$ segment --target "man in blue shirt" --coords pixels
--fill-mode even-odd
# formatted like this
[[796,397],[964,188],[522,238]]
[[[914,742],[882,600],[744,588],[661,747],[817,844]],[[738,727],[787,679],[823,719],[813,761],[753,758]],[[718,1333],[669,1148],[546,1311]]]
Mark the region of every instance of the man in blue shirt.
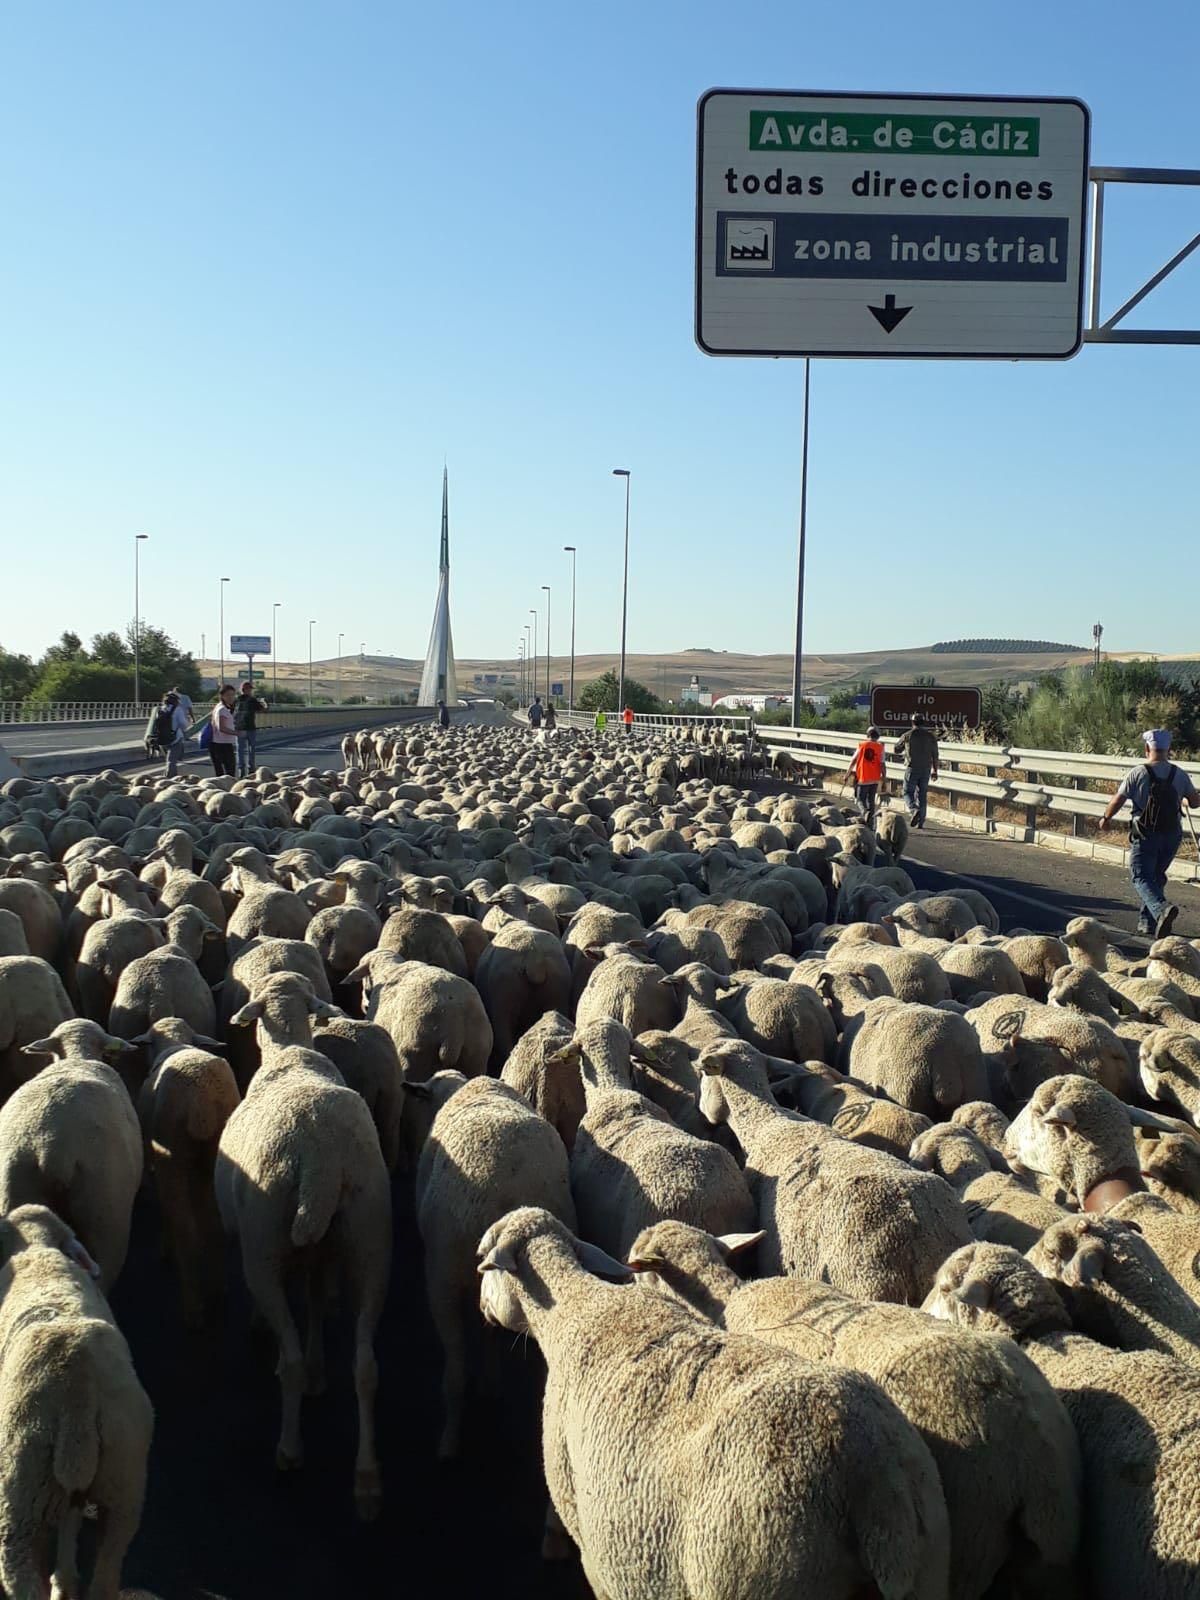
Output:
[[1155,729],[1144,732],[1145,761],[1127,774],[1100,821],[1100,831],[1108,831],[1115,813],[1129,800],[1134,812],[1130,833],[1130,876],[1141,903],[1138,931],[1161,939],[1171,932],[1179,907],[1168,903],[1165,896],[1168,869],[1182,841],[1182,805],[1200,805],[1200,796],[1187,774],[1167,760],[1172,738],[1169,730]]

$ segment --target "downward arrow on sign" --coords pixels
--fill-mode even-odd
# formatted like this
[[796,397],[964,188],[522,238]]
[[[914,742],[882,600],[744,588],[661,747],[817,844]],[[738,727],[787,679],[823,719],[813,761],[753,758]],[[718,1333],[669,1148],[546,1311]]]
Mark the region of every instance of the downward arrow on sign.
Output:
[[885,296],[883,307],[868,306],[869,310],[886,333],[890,334],[909,313],[914,307],[897,307],[895,294],[890,293]]

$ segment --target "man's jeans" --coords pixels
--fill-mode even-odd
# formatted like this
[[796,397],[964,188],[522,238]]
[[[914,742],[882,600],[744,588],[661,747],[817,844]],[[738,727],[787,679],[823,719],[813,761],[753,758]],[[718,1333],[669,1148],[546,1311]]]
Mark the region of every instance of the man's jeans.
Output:
[[182,738],[177,736],[165,749],[165,777],[170,778],[178,774],[180,761],[184,753],[185,742]]
[[239,773],[251,776],[256,769],[256,730],[244,730],[237,733],[237,764]]
[[855,784],[855,796],[863,809],[865,822],[868,827],[873,826],[880,786],[877,782],[868,784]]
[[911,768],[906,768],[904,775],[904,792],[912,814],[914,823],[921,827],[925,824],[930,774],[914,772]]
[[1182,842],[1182,830],[1177,828],[1168,833],[1150,834],[1141,839],[1130,841],[1130,874],[1133,886],[1143,905],[1141,920],[1143,925],[1147,919],[1155,925],[1166,909],[1165,889],[1168,869]]

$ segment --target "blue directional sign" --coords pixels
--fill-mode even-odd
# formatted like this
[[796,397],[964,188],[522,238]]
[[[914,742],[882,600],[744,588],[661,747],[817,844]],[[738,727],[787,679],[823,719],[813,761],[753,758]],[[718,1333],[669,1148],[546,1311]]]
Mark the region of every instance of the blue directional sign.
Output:
[[1080,346],[1089,114],[1080,100],[866,96],[713,89],[698,105],[698,145],[696,337],[706,354],[790,355],[1066,357]]

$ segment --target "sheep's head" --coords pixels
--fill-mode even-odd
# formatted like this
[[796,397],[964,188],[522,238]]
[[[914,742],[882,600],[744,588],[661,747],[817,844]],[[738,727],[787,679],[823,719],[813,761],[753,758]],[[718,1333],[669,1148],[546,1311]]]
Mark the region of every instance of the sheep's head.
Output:
[[735,1086],[773,1105],[767,1060],[756,1048],[742,1041],[731,1039],[708,1046],[701,1051],[696,1064],[701,1077],[700,1110],[705,1119],[716,1126],[728,1121],[730,1109],[728,1088]]
[[85,1019],[73,1019],[58,1024],[50,1035],[21,1047],[21,1055],[33,1059],[41,1059],[42,1063],[55,1059],[88,1060],[110,1064],[121,1056],[136,1053],[137,1043],[114,1037],[96,1023]]
[[1071,1198],[1084,1209],[1105,1209],[1129,1192],[1143,1188],[1127,1106],[1091,1078],[1068,1074],[1040,1083],[1027,1104],[1012,1123],[1005,1138],[1005,1155],[1017,1166],[1056,1179]]
[[1194,1134],[1161,1131],[1152,1127],[1134,1126],[1134,1133],[1139,1165],[1143,1177],[1151,1191],[1160,1194],[1164,1191],[1187,1197],[1188,1202],[1200,1201],[1200,1140]]
[[257,1023],[259,1044],[269,1041],[281,1044],[309,1045],[312,1038],[312,1016],[325,1018],[341,1016],[340,1010],[319,998],[314,992],[308,979],[296,973],[280,972],[271,975],[255,988],[251,1000],[230,1017],[231,1027],[246,1027]]
[[1072,963],[1090,966],[1102,971],[1106,969],[1109,946],[1107,936],[1099,922],[1090,917],[1077,917],[1068,922],[1062,941],[1069,951]]
[[1099,1017],[1112,1025],[1118,1020],[1114,994],[1094,967],[1082,965],[1068,965],[1057,970],[1051,979],[1048,998],[1051,1005],[1072,1009]]
[[987,1100],[968,1101],[957,1107],[951,1115],[950,1122],[973,1132],[980,1141],[992,1151],[997,1152],[1002,1151],[1010,1120],[1000,1109]]
[[832,1016],[839,1033],[843,1031],[849,1018],[859,1015],[873,1000],[891,997],[892,993],[891,985],[881,968],[871,963],[851,966],[838,963],[823,967],[817,978],[816,989]]
[[622,1024],[610,1018],[602,1018],[588,1023],[577,1030],[574,1041],[579,1051],[579,1065],[586,1093],[611,1088],[632,1088],[632,1036]]
[[1023,1255],[1010,1247],[976,1242],[958,1249],[944,1263],[921,1309],[933,1317],[983,1332],[1005,1334],[1017,1339],[1070,1328],[1070,1318],[1056,1290]]
[[59,1251],[92,1278],[99,1278],[101,1270],[71,1229],[48,1207],[37,1204],[28,1204],[16,1208],[0,1219],[0,1265],[5,1265],[16,1255],[28,1249],[53,1249]]
[[679,1221],[665,1221],[642,1230],[634,1241],[627,1263],[640,1285],[659,1290],[718,1322],[722,1316],[727,1299],[737,1288],[740,1280],[729,1264],[734,1257],[753,1248],[766,1236],[763,1231],[717,1237]]
[[909,1162],[920,1170],[936,1173],[957,1190],[992,1171],[995,1163],[988,1149],[969,1128],[948,1123],[938,1125],[921,1134],[914,1140],[909,1153]]
[[182,950],[195,962],[199,962],[207,945],[224,941],[225,936],[222,930],[207,917],[199,907],[192,905],[181,905],[170,912],[165,919],[165,924],[168,940]]
[[560,1220],[541,1208],[525,1207],[511,1212],[487,1229],[478,1245],[478,1271],[481,1277],[480,1308],[486,1321],[515,1333],[530,1331],[526,1301],[546,1309],[554,1303],[554,1281],[561,1272],[585,1272],[617,1282],[627,1282],[631,1275],[628,1267],[595,1246],[575,1238]]
[[1139,1051],[1139,1074],[1143,1089],[1150,1098],[1163,1104],[1178,1107],[1194,1120],[1200,1111],[1200,1039],[1188,1032],[1164,1028],[1157,1030],[1142,1041]]
[[679,967],[675,972],[665,975],[660,981],[662,986],[672,989],[680,1000],[685,1002],[690,998],[710,1007],[716,1006],[718,990],[732,989],[734,985],[729,976],[720,974],[701,962],[689,962]]

